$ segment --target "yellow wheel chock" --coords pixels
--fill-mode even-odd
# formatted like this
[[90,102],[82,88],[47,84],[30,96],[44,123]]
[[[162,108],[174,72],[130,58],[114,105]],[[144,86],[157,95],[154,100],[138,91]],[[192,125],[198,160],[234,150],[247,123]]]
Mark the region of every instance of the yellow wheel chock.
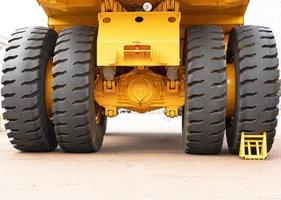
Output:
[[244,159],[247,160],[265,160],[267,157],[267,141],[266,132],[265,132],[261,135],[256,134],[254,135],[250,135],[243,132],[241,133],[240,150],[239,156]]

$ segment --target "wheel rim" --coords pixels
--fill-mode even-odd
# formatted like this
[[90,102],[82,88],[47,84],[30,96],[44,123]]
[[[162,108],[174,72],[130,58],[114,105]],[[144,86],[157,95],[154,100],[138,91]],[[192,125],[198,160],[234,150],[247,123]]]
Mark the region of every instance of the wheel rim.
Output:
[[52,81],[53,77],[52,76],[52,72],[53,58],[50,58],[46,67],[45,84],[45,102],[46,108],[48,115],[49,119],[52,118]]
[[96,101],[95,103],[95,116],[96,124],[100,124],[101,120],[102,112],[102,108]]
[[227,117],[233,117],[235,113],[235,109],[236,95],[236,79],[235,68],[235,64],[233,63],[229,63],[231,64],[227,64],[227,69],[226,67],[227,73],[227,99],[226,97],[227,102],[227,106],[226,113]]

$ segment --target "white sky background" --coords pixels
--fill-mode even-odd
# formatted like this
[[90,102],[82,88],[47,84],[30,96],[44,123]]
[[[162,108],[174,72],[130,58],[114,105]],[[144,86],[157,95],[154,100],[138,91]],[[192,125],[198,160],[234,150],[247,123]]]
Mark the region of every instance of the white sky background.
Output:
[[0,35],[5,36],[3,37],[8,37],[12,34],[15,29],[23,27],[34,26],[46,26],[47,24],[47,18],[43,10],[39,5],[36,0],[0,0]]

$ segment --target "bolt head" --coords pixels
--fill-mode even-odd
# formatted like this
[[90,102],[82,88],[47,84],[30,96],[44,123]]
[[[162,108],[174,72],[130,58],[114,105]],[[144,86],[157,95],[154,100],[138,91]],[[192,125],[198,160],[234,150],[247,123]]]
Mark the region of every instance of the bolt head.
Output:
[[145,2],[143,5],[143,10],[147,12],[148,12],[152,11],[153,7],[151,3],[149,2]]

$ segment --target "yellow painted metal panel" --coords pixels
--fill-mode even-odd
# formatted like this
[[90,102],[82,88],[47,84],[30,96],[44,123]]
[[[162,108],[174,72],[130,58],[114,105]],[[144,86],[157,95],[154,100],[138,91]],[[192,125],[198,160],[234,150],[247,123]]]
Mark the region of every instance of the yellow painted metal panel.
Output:
[[[233,24],[233,22],[229,21],[230,15],[234,20],[234,18],[243,18],[245,11],[246,11],[249,0],[180,0],[180,12],[182,13],[183,25],[188,24],[199,24],[203,22],[205,23],[214,24],[213,21],[217,21],[221,24]],[[93,24],[97,25],[97,20],[98,14],[101,10],[101,6],[102,0],[37,0],[44,9],[47,15],[52,18],[59,20],[61,17],[65,19],[68,15],[70,17],[67,24],[72,21],[74,26],[76,22],[71,20],[71,18],[79,18],[85,16],[92,16],[92,21],[87,20],[83,20],[83,24],[87,22],[91,25]],[[141,5],[147,0],[136,0],[132,2],[131,0],[119,0],[120,3],[125,6],[128,11],[132,11],[135,5]],[[156,0],[150,0],[155,8],[160,1]],[[50,20],[50,26],[55,26],[54,20]],[[241,24],[241,20],[239,20],[240,23],[234,23],[237,24]],[[225,16],[229,16],[226,19]]]
[[[151,12],[126,12],[122,13],[112,12],[104,12],[99,14],[99,26],[98,41],[97,58],[98,66],[180,66],[180,13],[176,12],[159,12],[155,13]],[[141,22],[135,22],[138,18],[144,20]],[[103,22],[110,19],[110,22]]]
[[[186,13],[199,14],[203,12],[206,14],[210,13],[223,14],[238,14],[243,15],[247,7],[249,0],[180,0],[180,12]],[[100,5],[103,0],[37,0],[45,9],[49,16],[54,15],[61,15],[66,11],[69,13],[85,15],[89,15],[90,13],[95,14],[100,11]],[[125,6],[128,10],[132,10],[136,5],[141,5],[148,0],[133,0],[135,1],[127,0],[119,0],[120,3]],[[155,6],[161,1],[158,0],[149,0]]]

